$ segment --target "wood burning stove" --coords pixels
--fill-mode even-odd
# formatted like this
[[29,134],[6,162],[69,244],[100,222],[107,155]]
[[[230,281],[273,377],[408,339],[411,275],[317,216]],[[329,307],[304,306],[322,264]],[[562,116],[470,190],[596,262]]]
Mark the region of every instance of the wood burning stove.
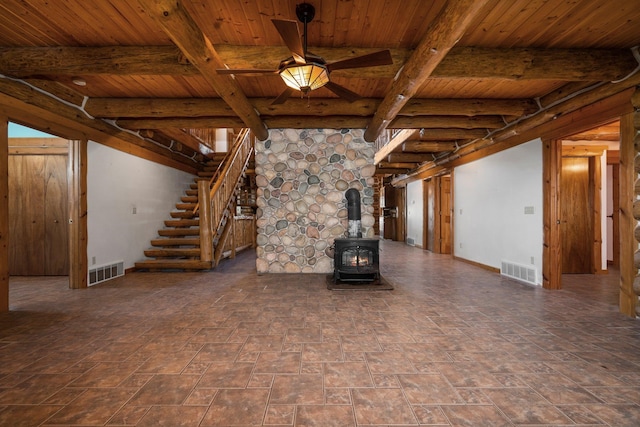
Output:
[[379,240],[374,238],[337,238],[334,242],[334,281],[372,282],[379,279]]
[[379,240],[375,238],[363,238],[361,230],[361,219],[360,196],[359,192],[353,188],[346,191],[348,218],[348,238],[335,238],[334,243],[334,281],[363,282],[372,282],[380,279],[379,270]]

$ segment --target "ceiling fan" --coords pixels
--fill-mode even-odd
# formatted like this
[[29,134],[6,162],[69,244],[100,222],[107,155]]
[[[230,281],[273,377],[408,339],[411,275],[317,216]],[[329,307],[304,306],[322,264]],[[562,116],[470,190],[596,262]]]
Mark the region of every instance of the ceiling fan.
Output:
[[330,80],[330,72],[341,69],[360,68],[384,65],[389,65],[393,63],[390,51],[386,50],[328,63],[321,57],[307,51],[307,24],[312,21],[315,15],[315,9],[313,5],[306,3],[296,5],[296,16],[304,25],[304,32],[301,38],[296,20],[288,20],[272,19],[273,23],[290,52],[292,56],[281,61],[277,69],[220,69],[216,71],[221,74],[279,74],[288,87],[271,104],[280,104],[286,101],[296,89],[303,95],[307,95],[311,91],[324,86],[337,95],[351,102],[361,98],[358,94]]

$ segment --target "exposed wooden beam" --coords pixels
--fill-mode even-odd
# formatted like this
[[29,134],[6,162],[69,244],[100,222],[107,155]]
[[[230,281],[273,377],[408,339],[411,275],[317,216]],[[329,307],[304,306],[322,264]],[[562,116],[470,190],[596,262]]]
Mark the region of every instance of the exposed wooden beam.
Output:
[[89,98],[86,103],[85,108],[88,113],[97,118],[174,118],[187,117],[191,118],[208,117],[233,117],[237,115],[230,106],[224,100],[212,98]]
[[[453,47],[449,53],[433,71],[432,78],[471,78],[522,80],[529,79],[547,79],[571,81],[598,80],[612,81],[621,78],[631,72],[637,64],[630,49],[562,49]],[[284,47],[216,45],[216,49],[227,66],[232,69],[275,69],[278,62],[291,55]],[[389,49],[393,60],[393,65],[339,70],[334,72],[336,76],[355,78],[393,78],[410,57],[413,51],[402,49]],[[329,62],[374,52],[380,49],[310,47],[309,49]]]
[[[472,78],[523,80],[530,79],[547,79],[571,81],[612,81],[623,77],[635,68],[636,62],[629,49],[569,49],[453,47],[447,56],[433,71],[432,78]],[[198,69],[186,59],[184,54],[174,46],[125,46],[59,47],[0,47],[0,73],[21,78],[40,76],[135,75],[164,75],[191,76],[200,74]],[[215,45],[215,49],[223,63],[231,69],[275,69],[281,60],[291,55],[285,46],[249,46]],[[410,49],[390,49],[393,65],[337,70],[333,72],[337,76],[353,78],[393,78],[412,53]],[[311,51],[331,62],[374,52],[380,49],[344,47],[331,48],[323,47],[309,47]]]
[[402,146],[402,152],[421,153],[427,153],[444,152],[451,151],[455,150],[457,146],[456,142],[446,141],[439,141],[435,142],[431,141],[417,141],[406,141]]
[[184,118],[159,118],[121,119],[116,121],[117,125],[125,129],[137,130],[142,129],[162,129],[179,128],[183,129],[190,128],[242,128],[245,124],[236,116],[231,117],[218,117]]
[[563,138],[563,140],[570,141],[605,141],[620,142],[620,132],[619,123],[617,120],[613,125],[609,125],[600,127],[586,132],[583,132]]
[[222,68],[224,64],[208,39],[203,33],[185,9],[180,1],[172,0],[139,0],[140,4],[149,15],[163,30],[180,49],[185,56],[200,72],[205,79],[234,111],[259,140],[265,140],[268,136],[267,128],[236,82],[231,76],[217,74],[216,69]]
[[374,164],[378,165],[377,164],[384,160],[390,153],[394,151],[404,143],[408,138],[412,137],[416,133],[415,129],[410,130],[403,130],[397,133],[387,144],[382,147],[375,153],[374,158]]
[[[539,137],[543,139],[548,138],[556,138],[560,135],[573,133],[580,128],[602,125],[633,110],[630,104],[624,102],[630,98],[635,86],[640,85],[640,73],[620,83],[612,83],[597,87],[591,91],[566,97],[565,102],[559,102],[552,107],[518,123],[518,124],[495,132],[491,138],[482,138],[462,146],[454,153],[441,157],[437,161],[424,163],[409,175],[392,182],[393,186],[402,186],[411,181],[424,178],[432,175],[432,170],[436,168],[451,168],[512,147]],[[577,116],[582,121],[576,121]]]
[[399,174],[403,174],[407,173],[410,169],[387,169],[377,168],[375,172],[376,175],[387,175],[391,174],[395,175]]
[[[468,139],[486,136],[489,129],[495,129],[506,126],[504,122],[492,117],[482,118],[453,117],[449,118],[432,118],[428,115],[405,120],[394,120],[391,127],[398,129],[408,129],[425,128],[426,134],[443,139]],[[356,128],[361,129],[366,127],[371,117],[351,116],[352,115],[309,116],[288,115],[284,116],[272,116],[262,115],[262,119],[269,128],[290,128],[294,129],[317,128]],[[224,128],[243,127],[237,116],[229,117],[172,118],[119,119],[116,123],[120,126],[127,129],[207,128],[205,127]],[[431,129],[432,125],[439,127]]]
[[411,169],[415,168],[417,164],[414,162],[400,162],[394,163],[384,162],[380,162],[378,165],[379,169]]
[[604,145],[562,145],[562,157],[582,157],[601,156],[604,151],[608,149],[608,146]]
[[161,131],[166,135],[172,139],[176,141],[180,142],[191,149],[197,153],[202,153],[202,148],[199,146],[202,144],[198,139],[191,135],[186,133],[180,129],[172,128],[168,128]]
[[423,134],[417,141],[430,141],[453,140],[464,140],[482,138],[488,135],[488,131],[483,129],[471,129],[449,128],[425,128]]
[[416,116],[423,115],[449,115],[472,116],[484,115],[521,116],[531,114],[539,109],[534,100],[528,99],[494,99],[490,98],[448,99],[412,98],[403,106],[398,115]]
[[445,4],[443,9],[434,20],[427,30],[426,34],[403,67],[375,114],[365,132],[364,137],[366,141],[374,141],[396,116],[409,99],[413,97],[417,91],[431,75],[433,71],[465,32],[477,14],[489,0],[451,0]]
[[440,128],[445,129],[449,128],[470,129],[499,129],[507,125],[502,118],[497,116],[479,116],[475,117],[459,116],[406,116],[398,115],[395,119],[391,121],[389,127],[394,129],[417,128]]
[[387,162],[392,163],[404,162],[421,163],[428,160],[432,160],[432,157],[421,153],[404,153],[406,152],[399,153],[395,152],[388,155],[386,159]]
[[[236,117],[235,113],[223,99],[207,98],[91,98],[86,101],[85,110],[94,117],[103,118],[170,118],[187,117],[191,118],[206,117]],[[520,116],[533,113],[538,110],[534,101],[526,99],[435,99],[413,98],[399,111],[399,116],[436,116],[441,115],[464,116]],[[288,99],[285,103],[273,105],[271,98],[250,98],[249,101],[262,116],[313,116],[336,115],[372,116],[383,99],[366,98],[351,102],[337,98]]]
[[188,157],[198,161],[204,161],[204,156],[191,148],[165,134],[161,131],[149,129],[141,129],[139,132],[140,136],[152,140],[156,143],[168,148],[173,152],[180,153]]
[[361,129],[365,128],[370,119],[366,117],[354,116],[326,116],[320,117],[298,116],[271,116],[273,117],[264,116],[263,119],[270,129],[279,128],[306,129],[307,128],[322,128],[345,129],[350,128]]
[[199,166],[190,159],[165,149],[128,132],[123,131],[102,120],[95,119],[84,114],[81,109],[61,102],[21,83],[0,79],[0,112],[5,111],[13,121],[15,116],[35,116],[34,120],[53,123],[51,129],[56,130],[60,129],[65,137],[80,139],[84,137],[125,152],[162,164],[191,173],[196,173]]
[[435,78],[473,76],[473,78],[518,80],[537,79],[547,79],[571,81],[612,81],[623,78],[634,70],[637,65],[631,49],[563,49],[517,48],[500,49],[475,47],[454,47],[433,73]]
[[4,73],[20,78],[25,78],[42,75],[82,76],[93,75],[178,75],[187,76],[200,74],[198,69],[188,62],[180,50],[174,46],[104,46],[82,47],[59,47],[0,47],[0,69]]

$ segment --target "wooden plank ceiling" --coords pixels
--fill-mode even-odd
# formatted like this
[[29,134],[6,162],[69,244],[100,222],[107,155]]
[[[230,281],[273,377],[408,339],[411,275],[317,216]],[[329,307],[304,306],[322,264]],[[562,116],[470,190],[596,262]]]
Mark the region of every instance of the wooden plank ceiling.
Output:
[[366,140],[373,141],[393,130],[400,136],[375,156],[381,173],[403,174],[422,164],[444,159],[474,142],[493,143],[529,126],[537,125],[639,84],[633,48],[640,44],[640,2],[624,0],[584,0],[579,2],[554,0],[407,0],[395,2],[375,0],[307,0],[315,6],[315,17],[308,25],[308,49],[329,63],[389,48],[394,64],[332,71],[329,79],[361,97],[351,103],[324,87],[303,96],[294,95],[280,105],[271,103],[286,88],[277,73],[257,75],[219,74],[218,68],[275,69],[290,54],[271,19],[296,20],[296,0],[97,0],[93,1],[3,0],[0,4],[0,107],[7,114],[32,106],[137,147],[197,169],[210,151],[212,129],[248,127],[262,140],[270,128],[364,128]]

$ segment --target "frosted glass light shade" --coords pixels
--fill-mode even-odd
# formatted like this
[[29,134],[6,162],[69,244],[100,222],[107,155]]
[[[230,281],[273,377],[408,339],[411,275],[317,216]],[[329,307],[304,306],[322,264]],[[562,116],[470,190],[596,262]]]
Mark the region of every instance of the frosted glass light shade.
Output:
[[311,62],[306,64],[297,64],[285,67],[280,71],[280,75],[286,85],[294,89],[302,91],[304,93],[320,88],[329,82],[329,76],[327,68],[325,66]]

